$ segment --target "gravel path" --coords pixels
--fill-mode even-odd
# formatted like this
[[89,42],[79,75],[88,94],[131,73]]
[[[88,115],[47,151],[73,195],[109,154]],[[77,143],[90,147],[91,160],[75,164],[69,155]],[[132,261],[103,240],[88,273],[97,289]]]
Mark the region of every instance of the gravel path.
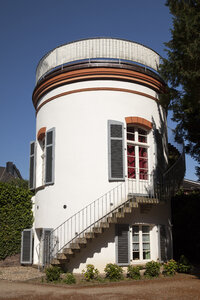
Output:
[[14,267],[0,267],[0,279],[2,279],[12,281],[25,281],[37,278],[44,276],[44,273],[41,272],[37,269],[32,267],[16,266]]
[[68,299],[73,300],[134,300],[190,300],[200,300],[200,276],[178,274],[173,277],[167,278],[160,278],[151,280],[129,281],[124,281],[113,283],[90,285],[71,285],[73,286],[54,284],[44,284],[29,280],[45,275],[36,269],[31,267],[5,267],[0,269],[0,300],[64,300]]

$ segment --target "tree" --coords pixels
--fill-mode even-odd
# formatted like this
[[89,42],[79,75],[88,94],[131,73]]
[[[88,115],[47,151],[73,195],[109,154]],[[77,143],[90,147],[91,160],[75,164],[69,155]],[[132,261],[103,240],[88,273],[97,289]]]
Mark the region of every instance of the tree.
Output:
[[17,180],[10,183],[4,183],[0,182],[0,260],[12,255],[20,252],[21,236],[21,231],[25,228],[31,228],[33,223],[32,204],[31,198],[33,195],[28,189],[27,187],[24,187],[25,181],[21,180]]
[[[173,17],[173,29],[171,29],[171,34],[172,38],[169,42],[165,43],[167,55],[167,59],[164,58],[160,70],[161,75],[169,85],[168,94],[161,98],[161,102],[170,109],[173,110],[173,116],[172,120],[176,121],[178,125],[175,130],[177,139],[184,138],[186,145],[186,152],[190,154],[197,162],[200,165],[200,92],[200,0],[168,0],[166,3]],[[195,167],[200,181],[200,166]]]

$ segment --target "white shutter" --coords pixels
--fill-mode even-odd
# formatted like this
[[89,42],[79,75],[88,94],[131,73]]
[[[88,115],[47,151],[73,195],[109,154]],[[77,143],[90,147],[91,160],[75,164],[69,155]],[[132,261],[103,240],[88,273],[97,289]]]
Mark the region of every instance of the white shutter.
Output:
[[21,238],[21,256],[20,260],[21,264],[32,264],[32,229],[26,229],[22,231]]
[[55,158],[55,128],[52,128],[46,132],[45,145],[45,184],[53,184],[54,182],[54,176]]
[[110,120],[108,122],[108,159],[109,179],[111,181],[123,181],[125,180],[124,161],[124,124],[121,122]]
[[30,159],[29,176],[29,187],[31,190],[35,189],[35,179],[36,175],[35,173],[36,157],[36,142],[34,141],[30,143]]

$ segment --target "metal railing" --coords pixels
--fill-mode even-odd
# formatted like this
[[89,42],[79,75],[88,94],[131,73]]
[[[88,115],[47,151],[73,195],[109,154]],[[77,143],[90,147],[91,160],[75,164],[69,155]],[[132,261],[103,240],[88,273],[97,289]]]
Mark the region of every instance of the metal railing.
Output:
[[50,243],[50,259],[56,256],[57,253],[61,253],[64,248],[70,248],[70,244],[77,241],[78,238],[84,238],[86,233],[94,232],[93,231],[95,227],[100,227],[103,222],[107,223],[108,217],[112,217],[114,213],[119,211],[123,207],[130,202],[136,202],[139,197],[147,200],[143,202],[148,203],[148,200],[154,198],[160,202],[164,202],[175,194],[181,184],[185,171],[185,158],[184,147],[182,147],[182,152],[179,152],[179,156],[175,163],[170,167],[167,170],[164,174],[159,174],[155,170],[147,176],[147,180],[140,180],[140,173],[136,174],[136,179],[128,179],[99,198],[76,213],[51,232]]
[[144,197],[147,199],[156,198],[158,189],[154,187],[153,174],[148,174],[148,180],[143,180],[139,179],[139,174],[137,174],[138,179],[128,179],[102,196],[97,199],[93,202],[82,209],[72,216],[51,232],[51,258],[56,256],[57,253],[61,252],[64,247],[68,247],[72,243],[78,238],[84,238],[86,232],[93,232],[93,227],[99,227],[101,222],[107,222],[107,218],[117,211],[127,203],[131,201],[131,202],[136,201],[135,197]]

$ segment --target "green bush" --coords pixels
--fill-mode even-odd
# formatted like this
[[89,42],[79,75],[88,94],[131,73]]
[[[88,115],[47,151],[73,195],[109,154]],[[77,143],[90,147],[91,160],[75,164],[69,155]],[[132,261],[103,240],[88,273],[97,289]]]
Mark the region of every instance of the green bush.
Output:
[[178,263],[178,272],[181,273],[190,273],[192,269],[192,266],[187,258],[183,255],[182,254]]
[[60,280],[61,271],[60,267],[54,266],[50,266],[52,267],[47,267],[45,270],[46,278],[47,282],[58,281]]
[[76,279],[72,273],[66,273],[65,278],[64,276],[63,282],[67,284],[75,284],[76,283]]
[[4,183],[0,182],[0,260],[12,255],[16,254],[20,252],[21,244],[21,233],[23,229],[32,227],[33,220],[32,207],[32,203],[31,198],[33,195],[26,187],[23,181],[18,180],[18,181],[10,183]]
[[140,271],[140,267],[138,266],[129,265],[127,271],[127,277],[132,279],[137,280],[141,279]]
[[85,267],[87,268],[86,272],[84,269],[82,272],[86,281],[97,280],[99,277],[99,273],[98,269],[97,269],[93,266],[95,265],[89,264]]
[[110,263],[108,264],[107,264],[104,270],[106,274],[106,278],[107,278],[112,281],[120,280],[123,279],[123,271],[122,267],[119,266],[115,264]]
[[174,260],[172,259],[170,260],[162,266],[164,266],[164,269],[163,274],[167,276],[172,276],[176,273],[178,266],[177,262]]
[[145,273],[144,272],[145,277],[150,278],[154,277],[158,277],[160,273],[160,263],[153,261],[149,262],[148,262],[145,267],[146,268]]

